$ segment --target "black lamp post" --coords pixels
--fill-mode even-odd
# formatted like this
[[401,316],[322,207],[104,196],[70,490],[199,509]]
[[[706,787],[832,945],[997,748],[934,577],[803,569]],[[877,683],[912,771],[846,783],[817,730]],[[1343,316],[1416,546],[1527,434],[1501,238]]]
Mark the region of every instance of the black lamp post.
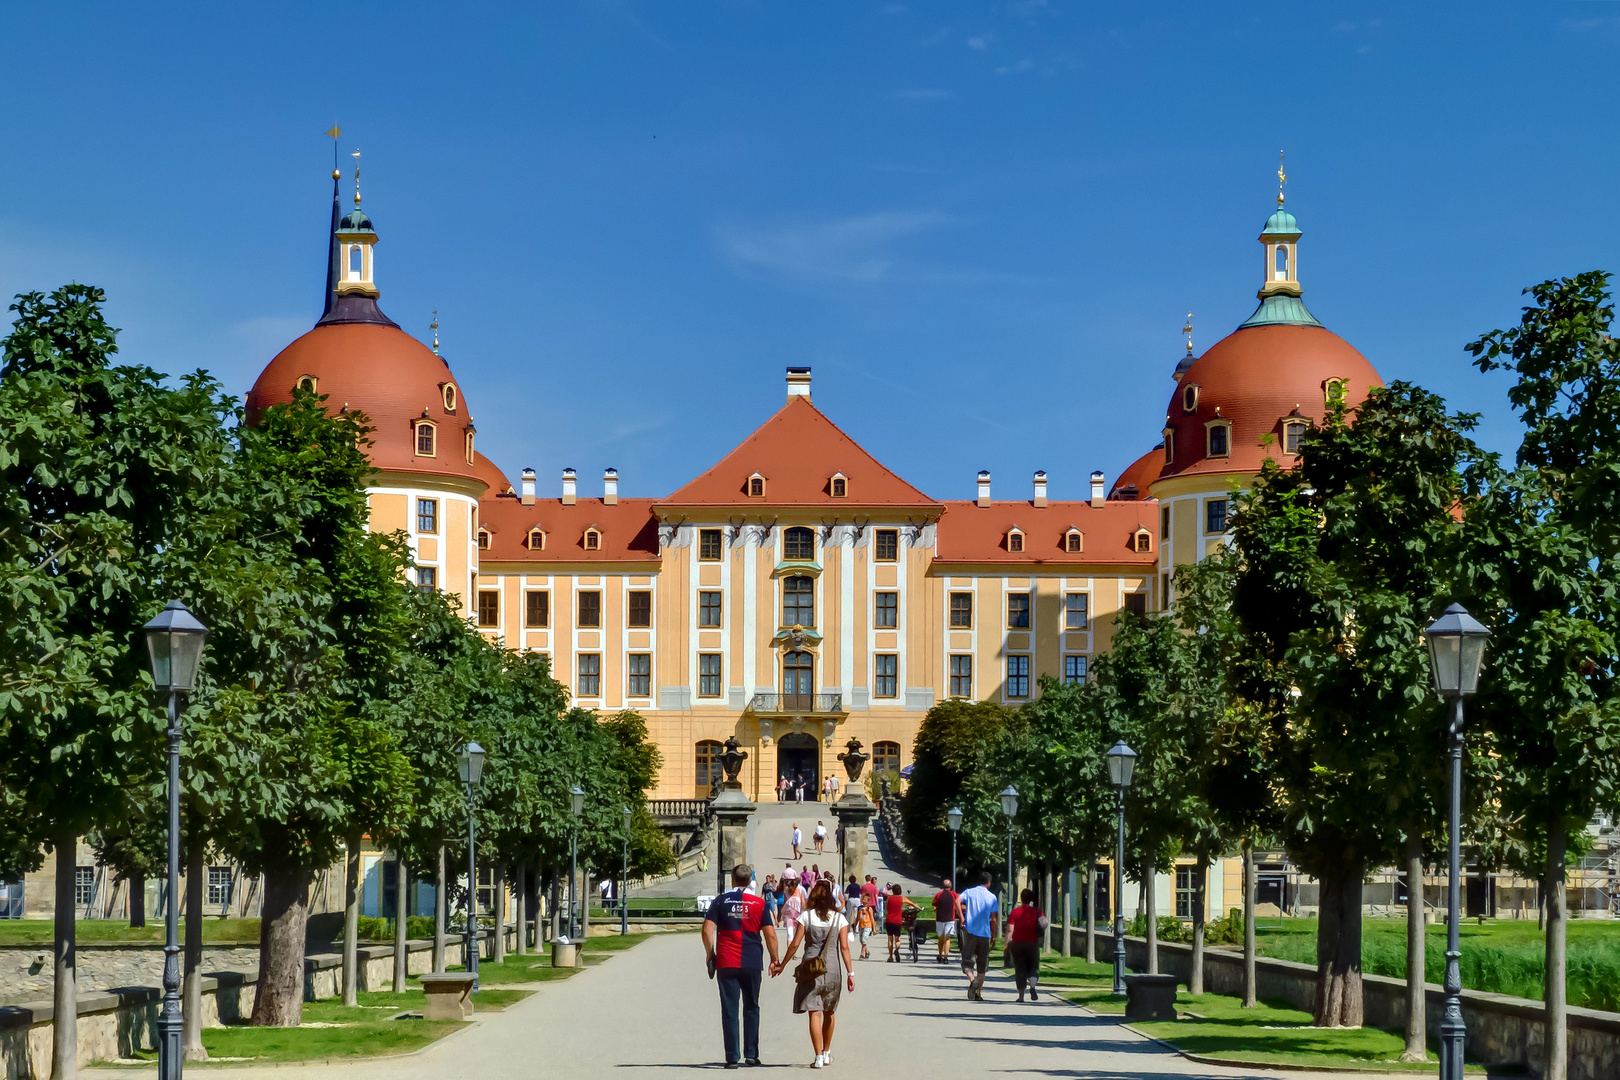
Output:
[[578,823],[583,811],[585,792],[576,784],[570,788],[571,811],[574,819],[574,824],[571,841],[571,874],[569,886],[569,916],[568,939],[573,941],[577,932],[577,910],[579,902],[578,890],[577,857]]
[[468,833],[469,839],[468,862],[469,871],[468,904],[465,953],[467,970],[473,977],[473,992],[479,990],[478,966],[479,950],[477,935],[477,890],[475,846],[476,842],[476,800],[486,753],[476,742],[468,741],[458,759],[458,768],[465,791],[468,814]]
[[631,807],[627,805],[623,809],[623,815],[625,824],[623,858],[623,869],[619,901],[621,909],[621,936],[628,936],[628,865],[629,845],[633,814]]
[[1117,842],[1115,870],[1114,939],[1114,976],[1113,993],[1117,996],[1125,995],[1125,949],[1123,911],[1124,895],[1125,829],[1125,793],[1131,783],[1136,753],[1121,739],[1106,754],[1110,779],[1117,792]]
[[947,822],[951,835],[952,850],[951,865],[951,874],[952,888],[960,892],[959,887],[957,868],[958,848],[958,835],[962,824],[963,814],[959,808],[953,807],[947,813]]
[[1443,1080],[1463,1080],[1466,1029],[1461,1012],[1459,925],[1460,836],[1462,764],[1464,733],[1463,698],[1475,693],[1489,631],[1460,605],[1454,603],[1425,630],[1435,688],[1441,697],[1452,703],[1448,734],[1450,759],[1448,923],[1443,1012],[1441,1021],[1439,1077]]
[[159,1035],[159,1080],[179,1080],[182,1074],[183,1019],[179,999],[180,974],[178,932],[179,863],[180,859],[179,781],[181,733],[179,718],[179,696],[193,690],[207,631],[181,601],[175,600],[144,627],[150,656],[154,688],[167,694],[168,805],[166,938],[163,977],[164,992],[157,1024]]
[[1000,799],[1002,811],[1007,820],[1007,880],[1008,901],[1003,914],[1003,920],[1010,916],[1017,900],[1014,889],[1013,840],[1014,819],[1018,809],[1018,793],[1014,787],[1010,785],[1000,793]]

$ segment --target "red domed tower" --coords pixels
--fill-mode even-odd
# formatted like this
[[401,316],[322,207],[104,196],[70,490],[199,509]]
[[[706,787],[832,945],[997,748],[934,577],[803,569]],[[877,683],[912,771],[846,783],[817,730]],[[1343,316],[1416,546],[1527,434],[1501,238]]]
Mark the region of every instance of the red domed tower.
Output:
[[[1331,401],[1340,399],[1354,406],[1382,381],[1374,368],[1354,347],[1325,328],[1304,305],[1298,275],[1298,243],[1302,235],[1294,216],[1284,209],[1280,188],[1277,207],[1258,236],[1265,253],[1265,274],[1256,311],[1233,332],[1196,358],[1191,351],[1175,370],[1176,389],[1169,402],[1155,469],[1147,455],[1131,466],[1138,488],[1160,502],[1160,596],[1169,597],[1169,578],[1175,566],[1196,561],[1224,541],[1232,489],[1246,487],[1269,458],[1285,468],[1293,466],[1303,432],[1324,419]],[[1156,473],[1150,483],[1142,483],[1145,471]]]
[[406,530],[418,560],[416,582],[457,594],[465,605],[476,590],[478,502],[496,471],[475,452],[473,416],[448,366],[437,353],[437,320],[433,349],[403,331],[378,308],[373,254],[378,234],[361,206],[358,165],[353,211],[342,215],[336,170],[324,313],[312,329],[284,348],[263,370],[246,397],[249,422],[271,405],[290,400],[297,386],[325,395],[331,408],[363,412],[374,430],[369,454],[376,470],[368,484],[372,526],[376,531]]

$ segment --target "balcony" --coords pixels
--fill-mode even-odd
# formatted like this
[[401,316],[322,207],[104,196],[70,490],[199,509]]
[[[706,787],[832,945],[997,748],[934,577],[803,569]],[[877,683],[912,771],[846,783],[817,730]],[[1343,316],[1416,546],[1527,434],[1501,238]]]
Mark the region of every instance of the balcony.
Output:
[[767,693],[755,693],[750,701],[747,710],[758,716],[770,717],[787,716],[838,718],[846,715],[848,711],[843,702],[841,693],[795,694]]

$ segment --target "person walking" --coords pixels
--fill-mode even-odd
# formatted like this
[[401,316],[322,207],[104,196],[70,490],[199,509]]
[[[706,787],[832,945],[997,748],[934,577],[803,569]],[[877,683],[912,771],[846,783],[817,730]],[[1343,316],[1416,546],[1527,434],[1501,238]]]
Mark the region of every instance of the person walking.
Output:
[[802,774],[796,774],[795,779],[794,788],[795,802],[802,804],[804,800],[805,781]]
[[802,833],[798,824],[794,823],[792,826],[791,838],[792,856],[795,860],[801,858]]
[[888,941],[888,962],[901,963],[899,951],[900,937],[904,926],[906,910],[918,911],[917,905],[903,897],[901,884],[895,883],[890,886],[890,893],[885,897],[884,926]]
[[[759,1066],[759,997],[766,950],[774,966],[780,961],[776,932],[764,900],[744,890],[752,879],[752,867],[739,863],[731,873],[732,888],[711,902],[705,915],[701,935],[710,974],[717,981],[721,1003],[722,1034],[726,1068],[737,1068],[740,1060],[751,1066]],[[741,1008],[741,1032],[739,1028],[739,1004]]]
[[804,906],[804,892],[799,888],[799,875],[790,873],[782,878],[783,898],[780,911],[781,917],[780,921],[790,939],[795,930]]
[[802,948],[805,958],[794,972],[795,988],[793,1010],[795,1014],[808,1014],[809,1035],[815,1055],[811,1068],[821,1068],[831,1063],[830,1049],[835,1027],[835,1015],[844,987],[853,994],[855,983],[849,951],[846,919],[835,908],[835,890],[832,883],[820,880],[811,892],[807,911],[783,958],[772,965],[771,976],[777,976]]
[[959,898],[960,910],[964,931],[961,957],[963,974],[969,979],[967,999],[982,1001],[982,989],[992,948],[999,935],[1000,923],[998,897],[988,888],[993,877],[986,871],[980,875],[979,884],[961,893]]
[[857,912],[857,920],[858,936],[861,948],[860,959],[865,960],[870,960],[869,940],[875,930],[875,919],[873,906],[862,903]]
[[950,943],[955,934],[959,910],[959,896],[952,888],[952,880],[945,879],[941,890],[934,895],[933,904],[935,915],[935,927],[938,943],[937,963],[949,963]]
[[829,801],[836,801],[838,797],[840,788],[840,782],[836,774],[829,774],[828,779],[829,788],[828,797]]
[[827,835],[827,831],[823,821],[818,820],[813,833],[813,838],[815,849],[818,854],[824,854],[824,847]]
[[788,794],[790,787],[790,783],[787,776],[784,774],[779,777],[778,792],[778,799],[779,803],[788,801]]
[[1024,1003],[1026,987],[1031,1001],[1038,1000],[1037,984],[1039,971],[1040,953],[1039,934],[1048,924],[1047,918],[1036,904],[1036,893],[1027,887],[1020,892],[1020,905],[1007,915],[1008,952],[1013,965],[1018,994],[1017,1003]]

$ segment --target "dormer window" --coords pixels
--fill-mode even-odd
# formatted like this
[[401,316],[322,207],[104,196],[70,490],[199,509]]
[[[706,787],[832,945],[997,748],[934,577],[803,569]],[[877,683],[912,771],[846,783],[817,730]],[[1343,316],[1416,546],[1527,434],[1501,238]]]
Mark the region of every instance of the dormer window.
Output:
[[474,463],[475,454],[474,447],[474,430],[469,428],[465,434],[465,452],[466,462],[470,465]]
[[416,451],[417,456],[431,457],[435,456],[435,427],[431,422],[420,421],[415,425]]
[[444,409],[448,412],[455,412],[457,405],[457,394],[456,387],[451,383],[442,384],[442,390]]
[[532,551],[539,551],[544,549],[545,543],[545,534],[543,530],[539,528],[530,529],[528,536],[528,548]]
[[1222,420],[1210,421],[1207,427],[1207,456],[1212,458],[1230,456],[1230,421]]
[[599,551],[601,548],[601,532],[595,528],[590,528],[585,531],[583,541],[584,550],[589,551]]
[[1182,390],[1182,405],[1184,412],[1191,413],[1196,411],[1198,405],[1200,386],[1196,384],[1189,384]]
[[477,535],[477,545],[480,550],[489,550],[491,543],[491,533],[486,529],[479,529]]
[[834,474],[831,480],[830,487],[830,493],[833,498],[843,498],[847,497],[847,488],[848,482],[846,477],[841,474]]
[[316,377],[312,375],[303,375],[296,381],[296,389],[313,393],[317,392],[318,385],[318,381]]
[[1152,539],[1151,532],[1145,528],[1140,528],[1134,534],[1132,540],[1133,550],[1138,553],[1148,553],[1152,551]]
[[1024,550],[1024,534],[1018,528],[1012,528],[1007,534],[1006,540],[1007,544],[1007,550],[1012,553],[1022,553]]
[[1283,449],[1285,453],[1292,455],[1299,454],[1303,439],[1306,433],[1308,426],[1304,420],[1291,420],[1284,423]]
[[1076,528],[1071,527],[1065,534],[1064,549],[1067,553],[1081,553],[1083,549],[1083,534]]
[[1324,381],[1324,401],[1330,407],[1343,403],[1346,395],[1346,380],[1334,378]]
[[762,474],[756,473],[747,478],[746,487],[748,498],[763,498],[765,493],[765,479]]
[[1169,465],[1173,463],[1175,458],[1175,433],[1173,429],[1166,428],[1163,433],[1163,447],[1165,464]]

